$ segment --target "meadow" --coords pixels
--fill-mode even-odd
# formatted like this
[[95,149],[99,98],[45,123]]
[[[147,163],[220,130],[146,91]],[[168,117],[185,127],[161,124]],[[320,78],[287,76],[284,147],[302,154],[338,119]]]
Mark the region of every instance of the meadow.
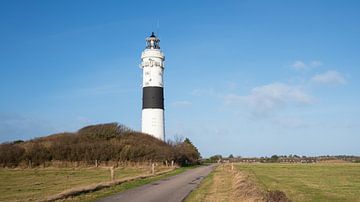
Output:
[[352,163],[329,163],[307,164],[262,164],[237,164],[235,167],[241,171],[246,173],[253,177],[256,183],[264,189],[269,190],[282,190],[293,202],[300,201],[360,201],[360,164]]
[[258,163],[240,163],[234,165],[233,170],[230,164],[224,164],[220,165],[208,176],[203,181],[198,188],[191,193],[186,200],[187,202],[198,201],[266,201],[270,192],[274,193],[278,190],[286,194],[287,198],[294,202],[311,201],[360,201],[360,164],[356,163],[328,163],[306,164]]
[[[86,168],[57,168],[51,167],[49,168],[19,169],[0,169],[0,194],[0,201],[36,201],[44,199],[49,196],[56,194],[68,189],[81,186],[85,186],[90,184],[110,181],[111,179],[109,168],[98,167]],[[115,169],[115,179],[123,179],[121,178],[136,176],[150,172],[149,167],[127,167]]]

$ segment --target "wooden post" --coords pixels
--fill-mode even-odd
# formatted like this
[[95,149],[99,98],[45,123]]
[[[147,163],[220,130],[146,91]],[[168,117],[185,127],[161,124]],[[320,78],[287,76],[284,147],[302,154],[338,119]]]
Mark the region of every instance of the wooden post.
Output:
[[152,174],[155,174],[155,163],[152,163],[152,167],[151,170]]
[[69,175],[67,175],[66,181],[66,185],[67,189],[71,188],[69,186]]
[[174,167],[174,160],[172,160],[171,163],[171,167]]
[[111,166],[110,169],[111,181],[114,181],[115,180],[114,171],[114,166]]
[[29,168],[32,168],[32,163],[30,159],[28,163],[29,163]]
[[165,161],[166,167],[168,167],[168,161],[167,160]]
[[98,160],[95,160],[95,167],[98,167]]
[[234,170],[234,166],[232,161],[231,166],[231,170]]

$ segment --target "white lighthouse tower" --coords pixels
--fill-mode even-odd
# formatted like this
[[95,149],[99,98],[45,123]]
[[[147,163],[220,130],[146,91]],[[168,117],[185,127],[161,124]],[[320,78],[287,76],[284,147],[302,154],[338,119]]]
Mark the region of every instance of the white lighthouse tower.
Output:
[[164,105],[163,80],[164,62],[165,58],[163,53],[161,52],[159,44],[160,40],[152,32],[151,36],[146,38],[146,47],[141,56],[141,66],[143,70],[143,82],[142,115],[142,132],[153,136],[161,140],[165,140],[164,117]]

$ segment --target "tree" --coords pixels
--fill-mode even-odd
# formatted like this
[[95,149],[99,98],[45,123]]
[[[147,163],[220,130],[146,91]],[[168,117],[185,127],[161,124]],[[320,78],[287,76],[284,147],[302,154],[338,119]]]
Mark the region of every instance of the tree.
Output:
[[272,155],[270,159],[271,162],[277,162],[279,158],[277,155]]
[[214,163],[219,162],[217,161],[222,159],[222,156],[220,155],[215,155],[210,157],[210,162]]
[[175,145],[175,154],[177,163],[183,166],[198,164],[201,157],[201,156],[198,150],[187,137],[182,143]]

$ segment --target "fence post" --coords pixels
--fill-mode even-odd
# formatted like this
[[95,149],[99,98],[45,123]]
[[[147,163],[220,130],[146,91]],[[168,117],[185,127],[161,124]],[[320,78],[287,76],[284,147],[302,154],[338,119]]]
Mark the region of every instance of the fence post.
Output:
[[111,181],[114,181],[115,179],[114,170],[114,166],[111,166],[110,169]]
[[152,166],[151,171],[153,175],[155,172],[155,163],[152,163]]
[[174,160],[172,160],[171,163],[171,167],[174,167]]
[[231,170],[234,170],[234,166],[232,161],[231,166]]
[[95,167],[98,167],[98,160],[95,160]]

